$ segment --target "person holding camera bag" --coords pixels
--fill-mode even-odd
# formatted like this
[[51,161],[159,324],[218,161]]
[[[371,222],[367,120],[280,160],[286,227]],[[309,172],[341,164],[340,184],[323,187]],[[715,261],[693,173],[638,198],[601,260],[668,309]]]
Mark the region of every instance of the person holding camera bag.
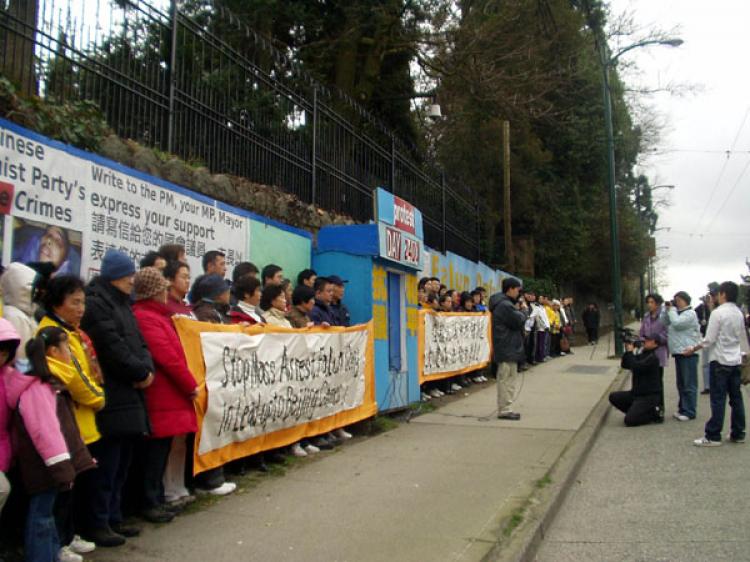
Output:
[[658,358],[656,354],[658,347],[664,343],[663,336],[654,333],[646,336],[641,349],[637,350],[634,342],[627,340],[621,363],[622,368],[632,370],[632,386],[630,391],[618,391],[610,393],[609,400],[614,407],[625,413],[625,425],[630,427],[663,422],[663,409],[661,404],[663,392],[663,381]]

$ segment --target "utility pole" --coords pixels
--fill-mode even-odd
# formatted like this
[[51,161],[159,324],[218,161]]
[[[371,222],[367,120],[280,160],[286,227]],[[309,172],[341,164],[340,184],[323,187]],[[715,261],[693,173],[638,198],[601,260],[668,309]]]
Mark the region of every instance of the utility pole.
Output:
[[505,253],[509,270],[513,274],[515,271],[515,258],[512,240],[512,228],[510,170],[510,125],[508,120],[503,121],[503,213]]

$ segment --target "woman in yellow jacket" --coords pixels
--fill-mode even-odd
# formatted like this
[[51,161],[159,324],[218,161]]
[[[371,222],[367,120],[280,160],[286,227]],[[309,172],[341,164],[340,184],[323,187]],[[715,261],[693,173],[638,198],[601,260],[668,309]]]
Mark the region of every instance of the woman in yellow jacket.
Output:
[[[101,374],[89,338],[79,327],[85,310],[85,298],[83,282],[77,276],[65,275],[50,279],[44,299],[45,315],[39,324],[39,330],[48,326],[60,327],[67,333],[72,359],[70,363],[53,360],[48,361],[50,369],[57,378],[63,382],[73,401],[75,418],[82,439],[89,449],[92,456],[96,457],[95,444],[101,437],[96,424],[96,412],[103,408],[105,401],[104,391],[101,386]],[[72,501],[72,509],[68,510],[74,516],[68,521],[58,522],[60,544],[80,554],[93,550],[95,544],[81,540],[75,530],[85,528],[91,518],[92,506],[99,496],[91,483],[91,471],[85,471],[78,476],[68,501]]]

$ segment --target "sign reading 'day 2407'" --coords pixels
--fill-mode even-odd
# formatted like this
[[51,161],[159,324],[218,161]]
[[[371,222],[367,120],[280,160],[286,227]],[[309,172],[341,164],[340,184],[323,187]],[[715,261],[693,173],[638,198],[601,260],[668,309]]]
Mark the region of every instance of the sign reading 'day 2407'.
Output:
[[380,257],[415,269],[421,269],[421,262],[423,254],[423,229],[421,212],[408,202],[379,187],[376,191],[378,229],[379,233],[379,251]]

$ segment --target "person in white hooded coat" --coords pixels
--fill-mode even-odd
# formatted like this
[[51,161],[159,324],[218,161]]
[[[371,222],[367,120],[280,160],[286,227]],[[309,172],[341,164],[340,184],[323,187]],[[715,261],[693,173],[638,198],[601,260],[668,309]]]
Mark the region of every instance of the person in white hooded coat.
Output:
[[19,262],[13,262],[6,269],[0,278],[0,286],[3,296],[3,317],[11,323],[18,333],[21,339],[16,356],[16,366],[22,371],[26,362],[25,345],[36,333],[38,325],[34,317],[35,305],[33,301],[34,284],[38,273],[30,267]]

